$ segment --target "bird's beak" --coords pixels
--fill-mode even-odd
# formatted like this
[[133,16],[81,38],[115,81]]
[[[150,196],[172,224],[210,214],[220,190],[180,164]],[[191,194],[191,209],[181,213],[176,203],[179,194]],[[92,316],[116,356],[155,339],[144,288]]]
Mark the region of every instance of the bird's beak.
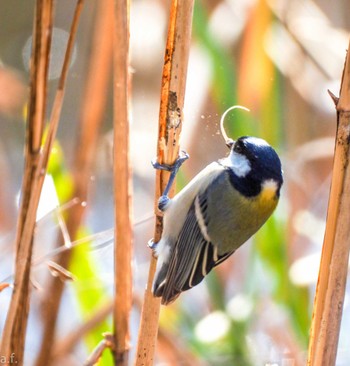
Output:
[[235,141],[229,138],[226,140],[226,146],[231,150],[233,145],[235,144]]

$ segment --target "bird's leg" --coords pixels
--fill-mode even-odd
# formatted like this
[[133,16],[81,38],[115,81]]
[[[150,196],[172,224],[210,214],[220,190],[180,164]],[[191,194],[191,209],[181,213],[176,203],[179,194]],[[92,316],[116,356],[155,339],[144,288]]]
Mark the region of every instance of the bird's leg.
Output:
[[[177,173],[182,164],[190,157],[185,151],[181,151],[181,153],[173,165],[165,164],[160,164],[156,161],[152,161],[152,164],[155,169],[164,170],[171,172],[167,185],[162,195],[158,201],[158,209],[164,212],[166,208],[170,201],[168,194],[173,183]],[[148,246],[152,251],[155,256],[155,251],[158,243],[154,242],[153,238],[148,241]]]
[[153,238],[149,240],[147,244],[148,247],[154,252],[157,246],[157,243],[155,243]]
[[152,250],[152,253],[153,257],[157,258],[158,256],[157,252],[156,251],[158,243],[159,242],[155,242],[153,238],[151,239],[147,242],[147,246]]
[[159,198],[158,203],[158,207],[161,211],[165,211],[170,199],[168,196],[168,194],[173,183],[177,173],[182,164],[189,158],[189,156],[185,151],[181,151],[181,153],[173,165],[165,164],[160,164],[156,161],[152,161],[152,164],[155,169],[165,170],[171,172],[169,180],[165,189],[161,197]]

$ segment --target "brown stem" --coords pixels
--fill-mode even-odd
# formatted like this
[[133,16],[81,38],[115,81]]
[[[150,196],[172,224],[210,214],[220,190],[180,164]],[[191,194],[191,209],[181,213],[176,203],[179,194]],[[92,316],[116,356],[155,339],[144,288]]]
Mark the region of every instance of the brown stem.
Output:
[[[42,143],[42,138],[45,121],[46,102],[47,90],[47,79],[49,64],[49,56],[51,43],[53,12],[53,1],[49,1],[37,1],[36,6],[36,10],[33,33],[33,50],[31,58],[30,81],[30,89],[31,89],[29,106],[28,109],[29,121],[33,121],[34,129],[29,131],[28,142],[28,147],[33,151],[39,151]],[[34,90],[40,90],[43,92],[34,92]]]
[[115,342],[114,365],[128,365],[128,353],[130,345],[129,320],[132,301],[132,271],[131,266],[132,244],[132,205],[131,194],[132,190],[131,171],[129,155],[129,101],[130,89],[129,66],[129,0],[115,0],[114,54],[114,147],[113,152],[115,212],[115,243],[114,247],[115,269],[115,291],[113,316],[114,322],[114,334]]
[[[157,151],[157,159],[159,163],[173,164],[179,155],[179,138],[182,126],[182,118],[189,51],[191,37],[193,6],[193,1],[180,2],[173,0],[171,6],[168,35],[163,70],[159,122],[159,127]],[[156,259],[152,255],[142,311],[135,365],[152,365],[153,363],[157,337],[160,306],[160,299],[153,296],[151,289],[156,267]],[[169,179],[169,172],[156,171],[156,183],[155,206]],[[154,242],[159,241],[162,231],[162,217],[156,206],[156,222],[154,236]]]
[[[33,125],[35,118],[30,116],[28,123],[29,132],[27,135],[27,161],[25,169],[25,174],[20,218],[17,232],[16,247],[17,251],[14,289],[6,322],[1,345],[1,355],[7,356],[15,352],[17,362],[23,364],[23,354],[25,339],[25,334],[29,309],[29,294],[30,272],[32,256],[34,230],[36,218],[36,213],[45,176],[49,157],[57,131],[63,100],[66,80],[78,22],[82,8],[83,0],[78,0],[75,11],[61,75],[57,92],[55,98],[47,135],[42,149],[37,151],[33,149],[36,134],[32,132],[42,128],[43,122],[39,126]],[[42,16],[52,16],[48,13],[52,10],[52,4],[49,0],[42,10]],[[43,87],[38,84],[38,91],[42,98],[45,98]],[[38,103],[43,108],[44,103]],[[34,103],[32,99],[30,103]]]
[[347,54],[341,86],[340,96],[336,106],[338,127],[337,129],[332,181],[328,209],[328,213],[318,281],[315,299],[312,322],[309,348],[308,365],[325,365],[330,366],[335,365],[346,283],[350,246],[350,228],[349,224],[350,216],[349,212],[350,202],[350,169],[349,165],[350,153],[349,145],[350,139],[350,67],[349,52]]
[[37,0],[33,33],[33,50],[31,58],[29,111],[26,129],[25,162],[25,166],[22,187],[22,198],[17,226],[16,239],[16,262],[14,288],[2,336],[0,354],[8,360],[11,354],[15,354],[15,362],[23,365],[23,359],[27,321],[29,309],[29,282],[32,253],[33,237],[36,215],[43,179],[43,175],[39,165],[41,157],[40,148],[42,141],[42,134],[45,114],[48,59],[51,39],[53,4],[52,0]]

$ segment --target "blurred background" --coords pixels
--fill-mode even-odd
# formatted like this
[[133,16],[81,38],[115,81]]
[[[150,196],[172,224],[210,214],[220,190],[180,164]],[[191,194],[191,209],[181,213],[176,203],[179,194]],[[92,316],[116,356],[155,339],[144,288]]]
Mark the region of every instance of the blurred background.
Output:
[[[263,137],[277,150],[282,160],[285,181],[277,211],[257,235],[208,276],[205,281],[190,291],[182,294],[173,305],[162,307],[156,365],[304,365],[307,354],[308,336],[324,230],[330,184],[336,120],[335,107],[326,89],[338,96],[342,71],[349,39],[348,1],[270,0],[197,0],[195,6],[181,146],[191,157],[178,174],[178,190],[209,163],[228,154],[218,126],[222,112],[237,103],[250,109],[250,113],[236,110],[226,118],[226,127],[233,138],[244,135]],[[87,206],[79,240],[73,252],[69,269],[76,279],[66,283],[60,307],[51,363],[57,365],[81,365],[101,337],[102,332],[111,330],[111,302],[113,291],[113,260],[112,117],[112,75],[106,93],[106,105],[94,160],[94,169],[89,180],[88,198],[83,203],[72,197],[72,167],[81,121],[83,102],[95,24],[99,14],[99,2],[87,0],[84,7],[71,64],[62,114],[50,170],[52,179],[46,180],[39,210],[33,264],[31,308],[26,348],[26,365],[34,365],[42,340],[43,316],[42,304],[48,294],[47,285],[55,271],[47,262],[54,259],[57,234],[67,240],[64,218],[75,205]],[[131,149],[133,176],[134,234],[134,305],[132,313],[131,359],[136,345],[141,302],[147,278],[150,253],[146,244],[153,234],[154,181],[155,173],[150,163],[156,153],[161,77],[170,2],[162,0],[132,0],[130,16],[130,35],[132,80],[131,121]],[[13,0],[0,3],[0,206],[0,282],[11,282],[14,262],[13,247],[23,167],[23,157],[34,0]],[[57,85],[75,2],[62,0],[56,3],[49,81],[47,117],[50,112]],[[337,365],[350,365],[350,327],[349,294],[347,289],[338,354]],[[3,328],[12,289],[7,287],[0,293],[0,329]],[[111,359],[106,354],[99,364],[110,365]]]

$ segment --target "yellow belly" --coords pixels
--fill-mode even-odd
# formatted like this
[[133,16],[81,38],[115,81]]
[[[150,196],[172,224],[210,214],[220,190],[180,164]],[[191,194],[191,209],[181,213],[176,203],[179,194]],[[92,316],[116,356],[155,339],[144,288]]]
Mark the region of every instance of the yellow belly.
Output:
[[272,180],[268,180],[262,184],[262,189],[260,193],[254,200],[261,210],[269,212],[274,210],[277,205],[278,201],[277,192],[277,183]]

